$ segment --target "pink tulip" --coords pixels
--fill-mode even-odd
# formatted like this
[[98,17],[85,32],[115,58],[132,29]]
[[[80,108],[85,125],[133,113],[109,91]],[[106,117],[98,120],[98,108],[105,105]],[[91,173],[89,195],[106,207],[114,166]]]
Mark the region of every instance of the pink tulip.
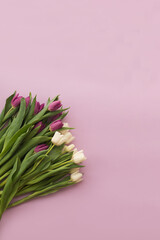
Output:
[[41,145],[36,146],[34,150],[35,153],[48,149],[48,145],[44,144],[39,144]]
[[57,120],[53,122],[52,122],[50,126],[50,131],[55,131],[63,127],[63,124],[61,120]]
[[59,101],[54,101],[49,105],[48,110],[51,111],[55,111],[62,106],[61,102]]
[[13,106],[14,108],[20,105],[21,99],[24,97],[20,96],[18,95],[20,94],[16,94],[11,101],[12,108]]
[[40,112],[44,107],[45,104],[43,103],[44,104],[40,104],[37,100],[35,104],[34,114],[36,114]]
[[39,134],[45,127],[45,124],[41,121],[37,123],[36,123],[34,127],[35,128],[39,127],[40,126],[39,130],[38,131]]

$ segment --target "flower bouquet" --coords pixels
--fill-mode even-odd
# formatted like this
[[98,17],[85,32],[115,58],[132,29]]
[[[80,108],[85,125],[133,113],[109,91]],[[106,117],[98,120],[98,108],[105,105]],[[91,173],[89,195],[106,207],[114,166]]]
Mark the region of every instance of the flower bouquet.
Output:
[[58,96],[51,100],[49,98],[46,104],[40,104],[36,99],[36,95],[33,99],[31,94],[25,98],[15,93],[8,97],[0,116],[0,218],[6,209],[13,207],[37,197],[43,196],[54,193],[63,188],[77,183],[82,180],[82,175],[79,171],[79,169],[84,166],[80,164],[86,159],[84,155],[83,150],[79,151],[75,148],[74,144],[70,144],[74,138],[71,133],[68,123],[63,123],[62,121],[68,113],[68,108],[63,108]]

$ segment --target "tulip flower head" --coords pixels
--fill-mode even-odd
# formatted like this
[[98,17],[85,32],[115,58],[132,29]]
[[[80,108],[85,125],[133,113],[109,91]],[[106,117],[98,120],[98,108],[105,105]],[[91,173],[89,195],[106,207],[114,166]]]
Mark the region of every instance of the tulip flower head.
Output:
[[48,110],[51,111],[55,111],[62,106],[61,102],[58,100],[59,101],[54,101],[49,105]]
[[30,96],[29,96],[25,98],[26,104],[26,108],[27,108],[30,102]]
[[60,132],[56,131],[52,139],[51,140],[53,144],[58,146],[63,144],[65,141],[65,139],[64,134],[63,136]]
[[75,172],[71,174],[70,178],[72,182],[76,182],[77,183],[83,180],[82,178],[83,174],[79,172]]
[[36,146],[34,150],[35,153],[45,150],[49,149],[48,148],[48,145],[44,144],[39,144],[41,145]]
[[61,120],[55,120],[57,121],[52,122],[49,128],[50,128],[50,132],[51,130],[52,132],[57,130],[63,127],[63,124]]
[[43,104],[45,103],[41,104],[37,101],[36,101],[34,110],[34,114],[36,114],[40,112],[44,107],[45,104]]
[[39,127],[40,126],[39,130],[38,131],[39,134],[45,127],[45,124],[41,121],[37,123],[36,123],[34,127],[35,128]]
[[15,108],[20,105],[21,99],[24,97],[20,96],[18,95],[20,94],[16,94],[11,101],[11,104],[13,108]]
[[51,117],[50,120],[50,122],[57,120],[62,114],[62,112],[61,112],[57,114],[56,115]]
[[67,146],[64,146],[63,151],[64,152],[71,152],[75,147],[75,145],[73,144],[71,144]]
[[86,158],[83,152],[83,150],[73,153],[72,160],[73,162],[77,164],[81,163],[86,160]]
[[65,143],[68,144],[72,142],[75,138],[70,132],[68,132],[64,134],[65,139]]

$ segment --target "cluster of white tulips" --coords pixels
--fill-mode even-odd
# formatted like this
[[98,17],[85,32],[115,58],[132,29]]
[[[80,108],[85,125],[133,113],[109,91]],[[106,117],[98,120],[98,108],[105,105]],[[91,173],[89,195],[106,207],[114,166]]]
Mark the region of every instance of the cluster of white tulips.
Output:
[[[66,144],[63,149],[63,152],[69,152],[73,151],[72,159],[71,159],[74,163],[79,164],[83,162],[86,158],[83,152],[83,150],[78,151],[74,144],[70,144],[75,138],[67,128],[69,128],[69,127],[68,123],[64,123],[63,126],[63,127],[67,129],[59,131],[56,131],[52,139],[51,140],[54,145],[59,146],[65,143]],[[73,168],[71,171],[71,175],[70,177],[71,181],[75,182],[79,182],[83,180],[83,176],[82,173],[79,172],[79,168]],[[69,144],[71,145],[68,145]]]

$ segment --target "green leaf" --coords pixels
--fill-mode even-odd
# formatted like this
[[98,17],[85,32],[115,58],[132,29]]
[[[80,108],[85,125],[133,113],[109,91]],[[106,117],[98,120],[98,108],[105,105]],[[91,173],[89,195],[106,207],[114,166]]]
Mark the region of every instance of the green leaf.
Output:
[[49,154],[50,158],[51,156],[52,162],[56,160],[61,154],[62,152],[63,147],[64,149],[64,144],[63,144],[59,146],[54,146],[54,147]]
[[53,111],[46,113],[42,118],[41,116],[41,120],[43,120],[47,118],[48,119],[50,117],[56,116],[57,114],[65,111],[69,109],[70,108],[64,108],[66,109],[55,110],[57,111]]
[[31,119],[33,116],[36,102],[36,96],[35,96],[31,104],[31,106],[27,116],[25,120],[25,124],[26,123],[31,120]]
[[15,141],[11,140],[13,141],[10,141],[10,144],[9,142],[7,146],[8,150],[9,148],[11,149],[8,153],[8,154],[3,157],[0,162],[0,166],[4,164],[7,160],[11,158],[14,153],[15,153],[22,143],[25,138],[28,134],[29,130],[29,127],[26,132],[21,134],[21,135],[18,136],[20,137],[15,138],[14,137]]
[[0,155],[0,159],[8,152],[16,141],[22,134],[27,133],[26,135],[27,135],[32,126],[32,124],[28,124],[26,125],[21,128],[12,136],[11,137],[6,144],[6,141],[5,141],[2,151]]
[[8,112],[11,107],[11,101],[13,98],[16,92],[13,93],[13,94],[9,96],[6,100],[5,106],[0,115],[0,128],[3,122],[4,117],[6,113],[7,112]]
[[42,143],[48,142],[52,139],[51,138],[44,136],[37,137],[39,136],[35,137],[28,142],[26,143],[25,141],[23,144],[21,147],[21,148],[17,153],[17,154],[7,161],[0,169],[0,177],[13,166],[14,163],[17,156],[21,157],[20,158],[24,157],[25,154],[33,148],[38,145]]
[[53,185],[48,186],[48,187],[43,189],[39,191],[37,191],[29,195],[28,196],[21,199],[9,205],[9,208],[23,203],[28,201],[36,197],[46,196],[47,195],[55,192],[61,189],[62,188],[75,184],[75,183],[70,181],[68,177],[66,177],[63,181]]
[[31,185],[41,181],[47,178],[55,175],[65,171],[69,169],[67,166],[62,166],[64,167],[60,167],[54,170],[52,170],[46,173],[44,173],[38,177],[36,177],[36,178],[32,180],[27,183],[29,185],[30,184]]
[[[30,158],[25,158],[22,162],[20,170],[20,175],[24,174],[27,169],[34,164],[36,160],[43,157],[43,155],[47,153],[47,150],[44,150],[37,153],[34,153],[34,155],[29,157]],[[28,175],[27,173],[26,175]]]
[[10,174],[8,178],[5,186],[2,193],[0,208],[0,217],[1,217],[3,213],[8,206],[8,205],[15,195],[17,191],[19,186],[19,182],[17,182],[18,178],[17,179],[17,175],[19,171],[21,163],[20,164],[20,159],[17,157],[16,161]]
[[61,120],[65,118],[69,112],[70,111],[68,111],[64,113],[58,118],[57,119],[57,120],[61,119]]
[[24,119],[26,108],[25,110],[26,104],[25,100],[23,97],[21,100],[20,108],[16,118],[14,118],[14,119],[7,131],[7,134],[4,145],[6,146],[10,140],[11,137],[18,131],[21,126]]

